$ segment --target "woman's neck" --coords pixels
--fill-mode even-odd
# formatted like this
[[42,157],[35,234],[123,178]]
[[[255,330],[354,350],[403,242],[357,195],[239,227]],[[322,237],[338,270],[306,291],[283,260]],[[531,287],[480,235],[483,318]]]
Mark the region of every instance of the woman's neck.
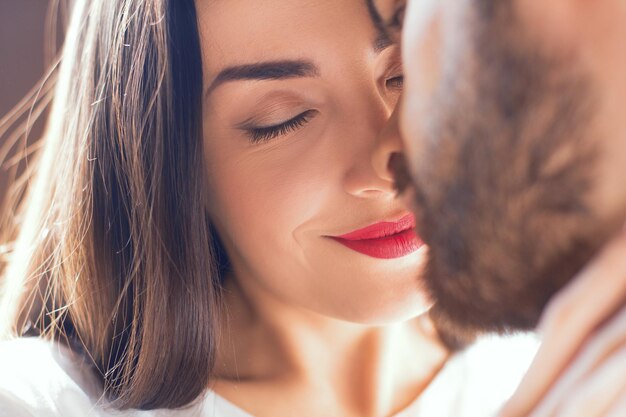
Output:
[[[313,392],[317,395],[329,397],[327,401],[347,410],[352,410],[353,415],[384,416],[391,415],[412,402],[440,370],[448,356],[448,352],[440,342],[426,317],[420,317],[406,322],[379,326],[370,326],[351,323],[324,316],[309,310],[288,305],[255,285],[242,286],[239,280],[228,277],[224,294],[224,317],[217,357],[217,381],[214,390],[239,404],[228,392],[234,389],[239,392],[245,386],[266,387]],[[287,400],[283,394],[281,401]]]

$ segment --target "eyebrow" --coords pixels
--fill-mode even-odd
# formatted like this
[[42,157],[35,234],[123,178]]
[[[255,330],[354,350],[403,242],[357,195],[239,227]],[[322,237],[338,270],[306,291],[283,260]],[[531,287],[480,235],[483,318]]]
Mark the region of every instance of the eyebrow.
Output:
[[[208,96],[211,92],[224,83],[235,81],[250,80],[280,80],[305,77],[320,77],[320,70],[313,62],[306,60],[279,60],[234,66],[228,67],[220,71],[206,91],[205,96]],[[372,46],[375,52],[379,53],[391,46],[393,42],[389,37],[386,32],[377,30],[377,35],[374,40]]]
[[395,43],[389,35],[387,31],[379,31],[374,41],[373,47],[375,52],[379,53],[383,51]]
[[271,61],[228,67],[220,72],[207,90],[206,95],[208,95],[219,86],[227,82],[245,80],[278,80],[303,77],[318,77],[320,74],[319,68],[312,62],[304,60],[283,60],[281,61]]

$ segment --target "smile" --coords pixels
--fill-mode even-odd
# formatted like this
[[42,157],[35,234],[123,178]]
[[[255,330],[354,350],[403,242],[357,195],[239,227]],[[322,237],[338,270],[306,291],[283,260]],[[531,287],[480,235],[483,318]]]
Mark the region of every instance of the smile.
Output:
[[391,259],[400,258],[416,251],[423,246],[423,243],[414,230],[415,226],[415,218],[411,213],[394,222],[380,222],[348,233],[340,236],[328,236],[348,248],[371,257],[382,259]]

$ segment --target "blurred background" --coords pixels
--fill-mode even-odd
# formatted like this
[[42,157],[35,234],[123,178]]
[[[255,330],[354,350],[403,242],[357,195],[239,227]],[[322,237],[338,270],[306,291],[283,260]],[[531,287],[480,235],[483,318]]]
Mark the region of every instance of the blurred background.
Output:
[[[10,110],[31,90],[37,85],[53,58],[51,54],[54,45],[59,43],[57,39],[53,39],[50,33],[61,33],[53,25],[50,19],[57,20],[53,10],[58,10],[59,0],[0,0],[0,120],[6,117]],[[3,207],[9,178],[8,167],[4,163],[0,168],[0,207]],[[33,124],[29,142],[39,137],[43,128],[45,114],[40,120]],[[0,125],[0,150],[10,136],[10,130],[2,135],[3,129]]]
[[33,86],[42,75],[44,70],[44,30],[48,5],[48,0],[0,0],[0,114],[5,115]]
[[4,115],[28,92],[42,75],[44,70],[44,30],[48,5],[48,0],[0,0],[0,114]]

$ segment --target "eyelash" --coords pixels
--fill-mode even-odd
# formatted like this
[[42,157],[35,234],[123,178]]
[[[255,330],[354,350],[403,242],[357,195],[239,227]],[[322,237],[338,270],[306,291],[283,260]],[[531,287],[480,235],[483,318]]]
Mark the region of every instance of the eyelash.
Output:
[[311,118],[315,115],[316,111],[314,110],[308,110],[283,123],[271,126],[246,128],[246,130],[250,140],[253,143],[257,143],[266,142],[276,138],[276,137],[285,135],[298,129],[310,121]]
[[385,83],[386,83],[387,88],[397,89],[401,90],[403,87],[404,79],[403,75],[400,75],[387,79]]
[[[287,134],[298,129],[308,123],[315,114],[316,110],[308,110],[303,112],[291,119],[277,125],[262,127],[251,127],[245,129],[251,142],[255,144],[269,141],[276,138]],[[399,75],[388,79],[385,81],[388,88],[399,89],[403,89],[403,75]]]

